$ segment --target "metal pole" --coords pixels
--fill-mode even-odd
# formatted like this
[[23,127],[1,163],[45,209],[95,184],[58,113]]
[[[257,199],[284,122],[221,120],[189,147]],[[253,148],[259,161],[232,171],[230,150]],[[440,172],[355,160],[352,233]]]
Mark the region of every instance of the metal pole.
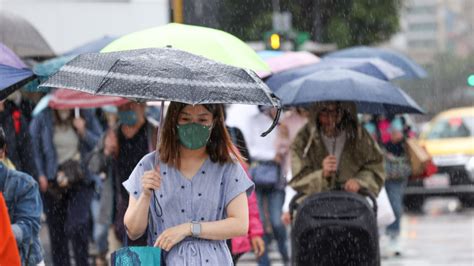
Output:
[[183,0],[172,0],[173,16],[173,22],[178,23],[184,23],[183,12]]

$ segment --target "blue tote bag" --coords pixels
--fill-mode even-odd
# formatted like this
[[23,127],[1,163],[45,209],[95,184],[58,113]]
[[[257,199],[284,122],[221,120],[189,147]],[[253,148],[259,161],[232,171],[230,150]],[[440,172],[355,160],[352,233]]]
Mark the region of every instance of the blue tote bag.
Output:
[[[149,266],[163,266],[162,259],[162,255],[161,249],[157,247],[153,247],[153,241],[150,234],[148,234],[148,246],[128,246],[127,235],[124,236],[124,247],[115,251],[111,255],[111,266]],[[153,220],[150,212],[149,217],[149,224],[153,229]],[[154,192],[153,195],[154,198]]]

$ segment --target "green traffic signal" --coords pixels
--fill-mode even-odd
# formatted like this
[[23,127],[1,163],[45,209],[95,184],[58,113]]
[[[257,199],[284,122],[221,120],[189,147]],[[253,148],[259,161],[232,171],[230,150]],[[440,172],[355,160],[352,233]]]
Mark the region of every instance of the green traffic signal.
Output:
[[474,87],[474,74],[472,74],[468,76],[467,81],[468,86],[473,87]]

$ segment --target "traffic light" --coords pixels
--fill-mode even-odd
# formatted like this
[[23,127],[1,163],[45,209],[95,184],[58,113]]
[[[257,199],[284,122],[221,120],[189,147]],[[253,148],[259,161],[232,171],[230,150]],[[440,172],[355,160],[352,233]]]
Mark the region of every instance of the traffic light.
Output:
[[281,45],[281,38],[279,34],[277,33],[272,33],[270,37],[270,45],[271,49],[276,50],[280,49]]
[[474,74],[470,74],[467,78],[467,85],[471,87],[474,87]]
[[266,33],[265,31],[264,37],[265,45],[267,50],[280,50],[284,41],[284,37],[281,33],[274,31],[267,31]]

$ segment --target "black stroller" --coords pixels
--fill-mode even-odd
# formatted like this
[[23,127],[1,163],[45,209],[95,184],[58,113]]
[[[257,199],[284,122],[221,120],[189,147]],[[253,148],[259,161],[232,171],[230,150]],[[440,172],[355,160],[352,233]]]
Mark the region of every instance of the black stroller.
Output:
[[368,265],[380,265],[380,256],[378,240],[378,232],[376,218],[377,207],[375,198],[365,190],[360,193],[366,195],[373,201],[373,208],[363,195],[342,191],[336,191],[317,193],[309,196],[298,207],[295,201],[303,195],[297,194],[290,205],[290,213],[298,210],[293,224],[291,238],[292,244],[292,265],[298,266],[317,265],[327,266]]

